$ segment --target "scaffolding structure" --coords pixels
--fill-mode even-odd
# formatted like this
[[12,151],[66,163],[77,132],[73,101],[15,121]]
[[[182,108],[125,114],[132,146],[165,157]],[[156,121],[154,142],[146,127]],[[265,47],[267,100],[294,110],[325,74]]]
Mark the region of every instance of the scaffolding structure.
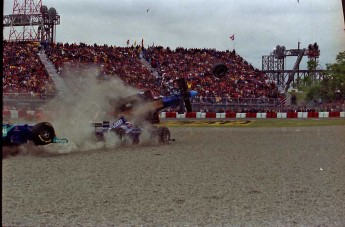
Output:
[[14,0],[12,14],[3,16],[3,27],[9,27],[10,29],[8,41],[29,41],[48,42],[55,43],[56,25],[60,25],[60,17],[54,7],[49,9],[46,6],[42,5],[42,0]]
[[[287,50],[284,46],[277,45],[276,49],[269,55],[262,55],[262,72],[266,73],[267,76],[286,92],[293,84],[293,88],[294,87],[299,85],[303,78],[309,77],[313,80],[322,80],[324,77],[324,70],[318,69],[315,65],[315,68],[304,69],[300,70],[300,64],[304,56],[308,56],[309,60],[312,60],[317,63],[320,53],[317,43],[311,44],[306,48],[301,49],[298,42],[298,49],[291,49]],[[294,65],[292,69],[286,69],[286,57],[297,57]]]

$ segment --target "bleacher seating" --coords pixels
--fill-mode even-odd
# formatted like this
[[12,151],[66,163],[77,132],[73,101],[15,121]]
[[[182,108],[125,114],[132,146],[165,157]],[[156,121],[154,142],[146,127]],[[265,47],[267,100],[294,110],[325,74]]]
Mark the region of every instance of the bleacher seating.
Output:
[[4,41],[3,64],[3,93],[18,94],[24,93],[39,97],[47,94],[55,92],[55,87],[44,66],[37,55],[38,51],[38,44],[33,42],[8,42]]

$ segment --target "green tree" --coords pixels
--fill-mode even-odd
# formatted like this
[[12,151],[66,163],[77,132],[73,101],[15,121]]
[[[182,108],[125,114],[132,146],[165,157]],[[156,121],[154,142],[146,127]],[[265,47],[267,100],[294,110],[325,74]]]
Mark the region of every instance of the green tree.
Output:
[[326,64],[327,68],[325,73],[325,77],[321,81],[314,84],[309,90],[306,97],[309,101],[310,100],[321,98],[326,101],[333,101],[339,99],[345,98],[345,51],[339,53],[336,58],[336,63],[330,64]]
[[316,81],[315,79],[316,75],[315,71],[317,67],[318,63],[319,64],[318,60],[313,59],[309,59],[307,63],[307,67],[309,72],[308,75],[301,79],[301,81],[298,77],[297,84],[298,88],[305,91],[309,91],[311,87],[315,82]]

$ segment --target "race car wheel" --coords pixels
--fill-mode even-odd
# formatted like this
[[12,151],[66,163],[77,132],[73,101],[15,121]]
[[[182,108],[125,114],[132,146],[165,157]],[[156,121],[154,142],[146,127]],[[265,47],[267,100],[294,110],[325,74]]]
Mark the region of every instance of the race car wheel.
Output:
[[55,131],[53,127],[50,123],[46,122],[40,122],[33,126],[32,131],[32,138],[33,142],[37,145],[46,145],[53,142],[53,140],[55,136]]
[[125,141],[126,133],[124,129],[120,128],[115,131],[115,132],[119,138],[121,142],[122,141]]
[[125,129],[121,128],[120,128],[116,130],[116,134],[117,134],[121,142],[125,143],[129,143],[131,142],[133,144],[138,144],[140,142],[139,137],[140,136],[135,137],[131,139],[130,139],[128,135],[126,135],[126,133]]
[[168,143],[170,140],[170,132],[168,128],[166,127],[159,127],[157,130],[157,134],[159,138],[159,142],[164,143]]

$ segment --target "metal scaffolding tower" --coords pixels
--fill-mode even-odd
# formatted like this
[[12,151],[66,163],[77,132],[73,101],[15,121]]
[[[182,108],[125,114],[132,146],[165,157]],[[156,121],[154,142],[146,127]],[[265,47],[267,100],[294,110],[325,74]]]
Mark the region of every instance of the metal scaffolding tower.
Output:
[[54,8],[47,9],[47,7],[42,5],[42,0],[25,0],[21,1],[17,0],[14,0],[12,14],[3,16],[3,27],[10,27],[10,30],[8,40],[11,41],[40,41],[55,42],[56,25],[60,25],[60,17]]
[[[300,64],[303,57],[306,56],[311,60],[317,61],[319,57],[320,53],[317,43],[308,45],[308,48],[300,49],[298,42],[298,49],[292,49],[288,50],[283,46],[278,45],[274,51],[270,55],[266,55],[262,56],[262,72],[266,73],[267,76],[286,91],[290,88],[291,84],[296,85],[300,82],[302,78],[309,77],[311,76],[313,80],[319,80],[323,79],[323,70],[317,69],[308,69],[300,70]],[[286,57],[292,57],[290,56],[297,57],[296,61],[292,69],[285,69]]]

